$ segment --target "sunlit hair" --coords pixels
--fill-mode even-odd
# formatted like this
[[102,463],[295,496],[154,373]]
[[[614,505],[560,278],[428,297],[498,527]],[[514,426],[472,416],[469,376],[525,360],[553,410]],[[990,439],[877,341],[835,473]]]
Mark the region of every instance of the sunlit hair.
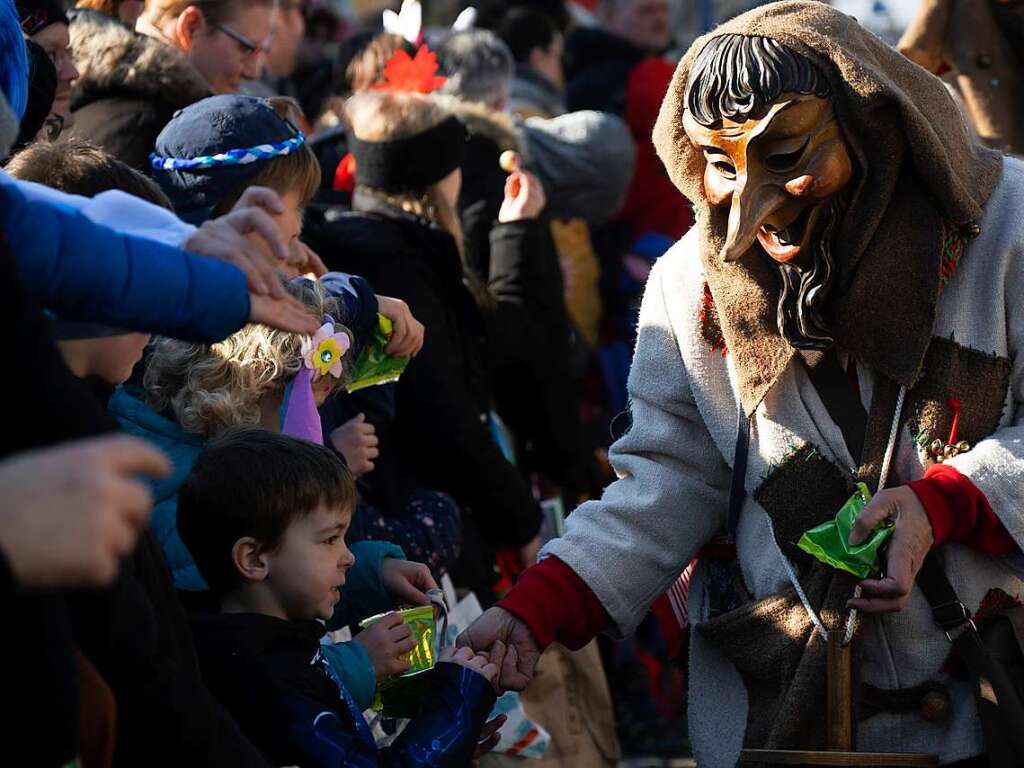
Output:
[[4,168],[7,173],[17,179],[35,182],[68,193],[90,198],[107,190],[119,190],[170,210],[173,206],[156,183],[104,150],[78,138],[64,138],[56,142],[34,142],[13,157]]
[[146,0],[141,19],[158,28],[170,21],[176,19],[189,7],[195,7],[201,11],[205,20],[210,24],[228,23],[241,9],[253,6],[273,6],[277,0]]
[[[154,341],[144,377],[145,402],[156,411],[172,413],[176,422],[186,431],[211,438],[231,427],[259,425],[261,420],[260,400],[267,394],[282,396],[287,385],[303,366],[302,345],[309,337],[250,323],[223,341],[212,345],[193,343],[161,337]],[[327,314],[338,317],[338,304],[318,284],[311,281],[293,281],[287,284],[288,292],[300,299],[318,320]],[[347,384],[348,366],[335,387]]]
[[813,62],[771,38],[733,34],[717,36],[708,42],[697,57],[690,72],[685,99],[688,110],[698,123],[706,127],[716,127],[724,118],[739,121],[762,116],[767,108],[784,92],[823,97],[830,96],[830,86],[824,73]]
[[[308,144],[304,144],[296,150],[288,154],[271,158],[254,178],[247,182],[246,186],[224,200],[220,201],[213,211],[214,216],[222,215],[230,211],[248,186],[258,186],[270,188],[282,196],[292,192],[298,192],[300,208],[306,206],[318,191],[321,183],[321,171],[319,162]],[[306,120],[297,102],[287,97],[271,97],[266,100],[280,118],[289,120],[297,128]]]
[[[355,136],[362,141],[379,142],[409,137],[433,128],[452,115],[429,96],[406,92],[371,91],[354,95],[346,104],[347,116]],[[382,191],[363,186],[359,189],[387,202],[397,208],[432,221],[451,233],[461,254],[463,247],[463,233],[456,209],[445,199],[437,183],[423,189],[403,194]]]
[[369,42],[360,52],[355,55],[346,68],[346,76],[353,94],[366,91],[376,84],[383,81],[383,70],[396,51],[403,49],[410,55],[415,55],[415,48],[399,35],[388,33],[380,33]]

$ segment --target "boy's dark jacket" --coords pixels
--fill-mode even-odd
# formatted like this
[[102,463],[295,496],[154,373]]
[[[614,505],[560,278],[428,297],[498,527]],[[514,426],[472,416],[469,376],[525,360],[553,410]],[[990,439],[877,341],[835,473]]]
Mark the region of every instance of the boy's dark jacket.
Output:
[[484,677],[460,665],[441,663],[430,674],[436,676],[432,692],[418,715],[391,746],[378,751],[368,727],[348,693],[334,680],[319,648],[324,628],[316,621],[289,621],[252,613],[248,614],[197,614],[191,621],[205,681],[238,721],[242,728],[273,764],[320,768],[386,766],[428,766],[440,768],[470,765],[481,730],[495,701],[495,692]]
[[[412,360],[397,386],[395,423],[377,425],[381,457],[397,456],[395,464],[380,463],[368,479],[384,485],[397,482],[398,463],[414,469],[422,485],[449,492],[472,517],[467,521],[465,550],[478,556],[481,580],[472,585],[484,601],[491,583],[481,584],[493,561],[473,543],[474,529],[479,528],[490,547],[519,547],[530,541],[540,528],[540,511],[525,481],[501,453],[492,438],[486,417],[492,403],[485,354],[485,320],[463,280],[463,269],[455,241],[446,231],[390,206],[379,204],[356,192],[357,214],[343,215],[304,235],[311,247],[321,255],[330,269],[350,271],[367,279],[378,294],[402,298],[426,329],[423,350]],[[519,278],[503,276],[522,275],[538,229],[535,221],[496,226],[492,241],[492,276],[502,275],[491,283],[512,298],[523,290]]]

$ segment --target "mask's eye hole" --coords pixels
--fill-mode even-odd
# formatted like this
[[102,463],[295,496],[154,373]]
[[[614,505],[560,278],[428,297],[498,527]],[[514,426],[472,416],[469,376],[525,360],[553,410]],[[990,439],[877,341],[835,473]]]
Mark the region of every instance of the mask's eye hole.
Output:
[[718,159],[710,161],[722,177],[733,181],[736,177],[736,171],[734,166],[725,160]]
[[809,138],[803,141],[798,147],[790,151],[775,152],[769,155],[765,161],[765,165],[771,172],[783,172],[792,170],[801,159],[809,143]]

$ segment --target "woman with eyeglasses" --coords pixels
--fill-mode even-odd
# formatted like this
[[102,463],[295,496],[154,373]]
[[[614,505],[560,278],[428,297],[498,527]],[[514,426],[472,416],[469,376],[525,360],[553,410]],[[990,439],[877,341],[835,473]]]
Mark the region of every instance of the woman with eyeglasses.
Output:
[[149,173],[148,154],[152,151],[157,136],[175,112],[209,95],[239,92],[243,82],[260,78],[264,64],[264,51],[271,35],[274,0],[147,0],[133,32],[111,18],[97,14],[76,15],[71,27],[71,40],[75,63],[81,75],[71,98],[77,127],[71,133],[94,143],[141,172]]

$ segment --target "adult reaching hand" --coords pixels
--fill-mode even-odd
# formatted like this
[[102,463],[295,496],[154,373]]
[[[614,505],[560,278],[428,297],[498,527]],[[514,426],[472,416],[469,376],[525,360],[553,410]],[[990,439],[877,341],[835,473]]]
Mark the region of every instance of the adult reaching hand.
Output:
[[[249,189],[232,211],[224,216],[204,222],[182,245],[184,250],[231,263],[245,274],[251,292],[258,295],[284,296],[285,292],[277,273],[279,267],[294,258],[267,211],[273,212],[283,210],[283,205],[276,193],[271,190],[258,189],[255,194]],[[258,247],[246,237],[251,234],[257,235],[266,247]]]
[[132,551],[141,528],[147,523],[153,500],[147,485],[136,476],[159,478],[167,476],[172,468],[166,456],[145,442],[125,435],[70,443],[53,448],[22,454],[0,463],[0,548],[20,588],[27,590],[105,586],[117,575],[120,560]]
[[526,624],[509,612],[499,607],[491,607],[457,638],[456,647],[470,649],[477,653],[490,653],[497,643],[505,644],[505,652],[500,671],[499,686],[501,690],[522,691],[533,676],[540,653],[536,640]]
[[231,263],[245,273],[250,291],[250,320],[292,332],[315,333],[317,323],[300,302],[285,291],[278,271],[316,271],[319,260],[309,249],[294,248],[285,243],[271,215],[283,212],[284,206],[278,194],[268,188],[250,187],[243,194],[229,214],[203,223],[183,245],[184,250]]

